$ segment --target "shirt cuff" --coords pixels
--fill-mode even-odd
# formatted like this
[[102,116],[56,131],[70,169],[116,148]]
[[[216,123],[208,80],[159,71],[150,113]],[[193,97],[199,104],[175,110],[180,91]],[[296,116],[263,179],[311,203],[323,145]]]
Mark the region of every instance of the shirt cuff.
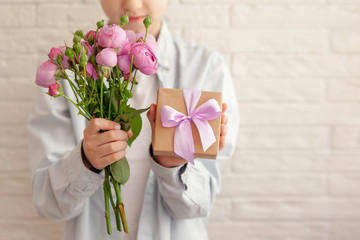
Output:
[[69,183],[72,188],[80,192],[85,192],[90,191],[92,192],[97,190],[100,185],[104,180],[104,176],[101,174],[94,173],[85,166],[82,160],[81,151],[81,142],[77,144],[74,150],[70,152],[68,156],[65,156],[65,163],[64,163],[67,168],[68,178]]
[[156,162],[152,154],[152,145],[150,145],[149,156],[150,162],[150,166],[155,175],[161,180],[168,184],[169,185],[175,187],[183,187],[184,185],[183,179],[182,176],[186,169],[188,164],[186,164],[171,168],[165,167]]

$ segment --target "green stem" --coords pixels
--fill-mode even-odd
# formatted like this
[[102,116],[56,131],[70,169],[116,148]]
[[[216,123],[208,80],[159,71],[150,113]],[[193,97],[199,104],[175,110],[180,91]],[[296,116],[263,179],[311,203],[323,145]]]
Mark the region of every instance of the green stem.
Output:
[[[122,227],[121,229],[121,218],[119,209],[117,208],[117,204],[116,206],[112,197],[112,195],[110,195],[111,197],[111,201],[115,215],[117,228],[118,231],[121,231]],[[111,180],[110,180],[113,184],[115,180],[111,175]],[[110,183],[108,186],[110,190]],[[107,170],[110,172],[110,169]]]
[[101,118],[103,118],[103,87],[104,83],[103,82],[103,76],[101,76],[100,92],[100,110]]
[[131,63],[130,70],[127,82],[125,89],[127,89],[128,85],[129,81],[130,83],[132,71],[133,65],[133,59],[134,55],[132,55],[131,58]]
[[114,88],[114,81],[111,87],[110,97],[109,102],[108,118],[110,121],[111,113],[111,107],[113,94]]
[[111,192],[109,192],[107,186],[109,179],[109,174],[106,170],[105,173],[105,179],[103,187],[104,192],[105,208],[105,215],[107,230],[107,232],[110,236],[111,234],[111,223],[110,219],[109,202],[109,194],[111,194]]
[[[86,114],[83,112],[82,111],[78,105],[65,95],[61,94],[59,95],[65,98],[69,101],[79,110],[80,114],[84,116],[86,119],[90,121],[91,117],[92,118],[90,114],[85,110],[87,109],[83,109],[86,113]],[[85,115],[87,114],[88,116]]]
[[86,67],[84,67],[84,80],[83,95],[84,100],[86,96],[86,81],[87,83],[86,79],[87,79]]
[[133,79],[130,90],[130,94],[132,92],[133,86],[136,79],[135,80],[137,72],[137,71],[136,69],[134,75]]
[[117,205],[120,212],[120,214],[124,230],[127,233],[129,233],[128,225],[127,222],[124,207],[124,205],[122,201],[121,194],[120,183],[119,183],[114,179],[112,179],[112,181],[115,191],[117,198]]

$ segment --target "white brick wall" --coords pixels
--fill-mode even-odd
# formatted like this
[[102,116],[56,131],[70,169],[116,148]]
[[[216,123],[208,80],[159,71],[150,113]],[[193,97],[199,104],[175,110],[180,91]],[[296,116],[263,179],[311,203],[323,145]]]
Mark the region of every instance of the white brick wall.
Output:
[[[210,240],[220,239],[229,240],[360,240],[360,37],[360,0],[171,0],[166,19],[174,33],[202,44],[223,54],[233,74],[242,116],[238,142],[234,157],[223,167],[223,189],[214,206],[209,225]],[[15,240],[41,240],[58,239],[61,234],[61,225],[39,218],[31,204],[30,177],[28,170],[25,122],[29,113],[35,87],[33,83],[37,65],[45,59],[49,48],[71,40],[71,31],[80,27],[86,29],[93,27],[97,20],[105,17],[100,8],[98,0],[0,0],[0,96],[0,230],[0,239]]]

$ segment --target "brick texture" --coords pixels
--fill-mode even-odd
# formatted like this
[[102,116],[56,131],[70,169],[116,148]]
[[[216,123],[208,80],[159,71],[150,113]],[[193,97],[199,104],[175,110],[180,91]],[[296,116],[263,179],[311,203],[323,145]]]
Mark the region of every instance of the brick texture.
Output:
[[[241,116],[241,126],[234,156],[222,168],[222,190],[213,206],[208,227],[210,240],[220,239],[229,240],[355,240],[360,238],[360,170],[360,8],[360,0],[171,0],[165,18],[174,34],[196,42],[223,54],[233,75]],[[62,223],[54,223],[38,216],[31,202],[31,180],[27,157],[26,121],[29,115],[35,87],[34,80],[37,65],[45,60],[49,48],[71,41],[71,32],[79,28],[86,30],[92,27],[98,19],[106,19],[98,0],[0,0],[0,50],[2,54],[0,65],[0,239],[15,240],[43,240],[61,239]]]

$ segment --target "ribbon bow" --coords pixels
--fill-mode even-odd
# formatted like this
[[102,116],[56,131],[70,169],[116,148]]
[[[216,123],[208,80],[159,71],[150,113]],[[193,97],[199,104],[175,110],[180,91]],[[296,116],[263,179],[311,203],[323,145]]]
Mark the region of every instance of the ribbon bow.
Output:
[[163,105],[161,109],[161,122],[164,127],[176,127],[174,135],[174,152],[179,156],[185,159],[194,165],[194,145],[190,122],[193,121],[198,130],[204,152],[216,141],[213,130],[207,120],[212,120],[218,118],[221,114],[221,110],[218,103],[215,99],[210,99],[197,108],[196,107],[201,95],[201,91],[193,90],[183,90],[183,94],[188,115],[181,113],[169,106]]

